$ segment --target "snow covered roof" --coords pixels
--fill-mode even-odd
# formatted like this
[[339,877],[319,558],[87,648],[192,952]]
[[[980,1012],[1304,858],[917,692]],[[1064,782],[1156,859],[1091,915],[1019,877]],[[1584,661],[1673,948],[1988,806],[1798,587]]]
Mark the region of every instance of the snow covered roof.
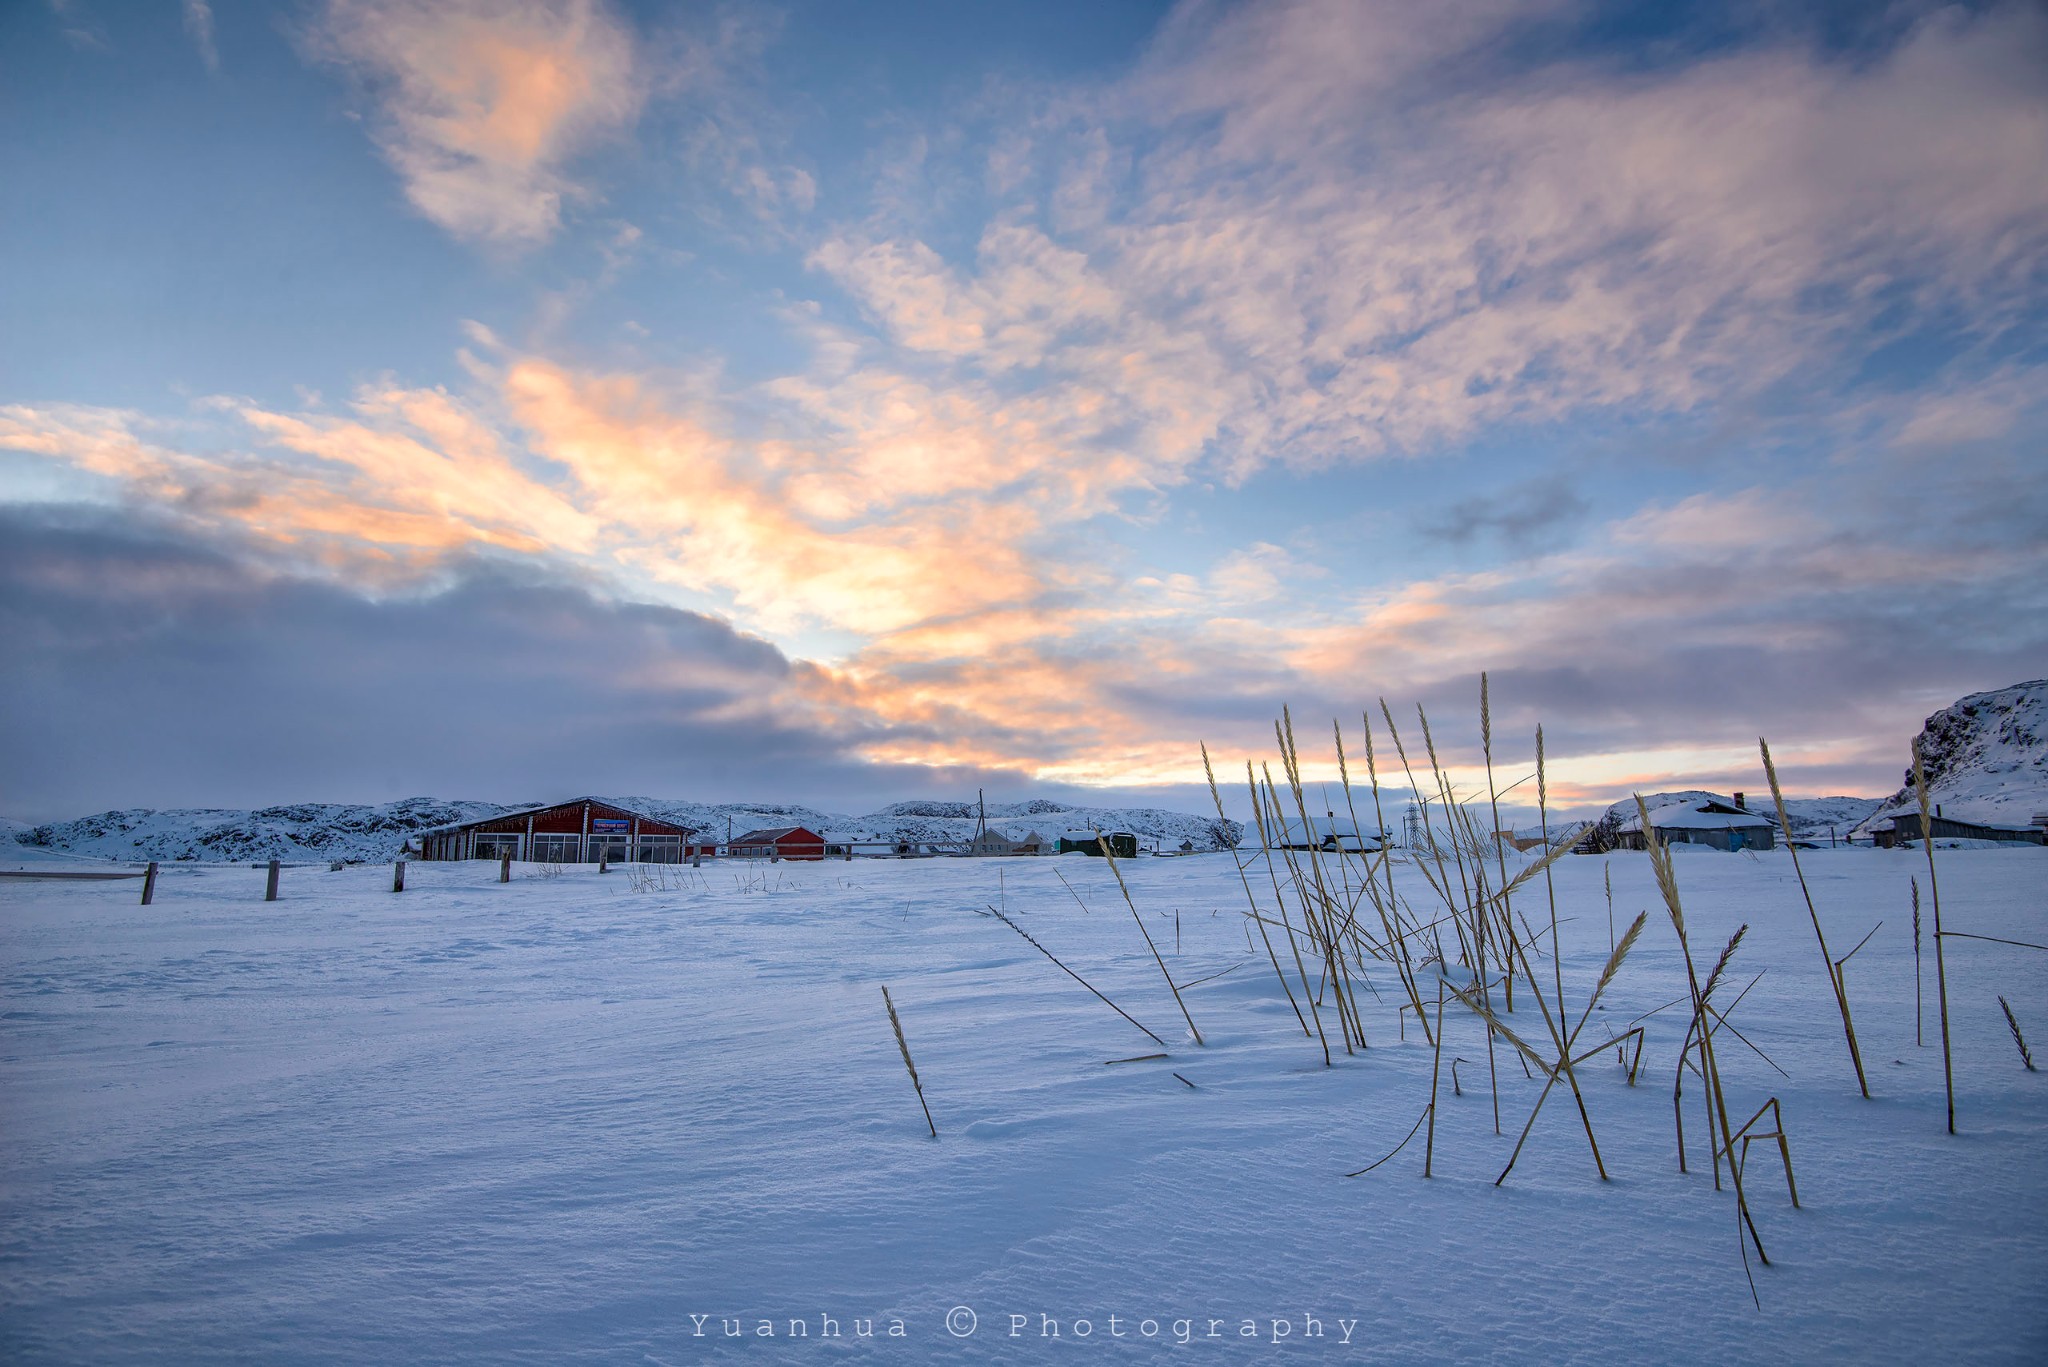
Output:
[[[1656,829],[1761,829],[1774,827],[1774,821],[1749,811],[1715,799],[1681,801],[1651,808],[1648,813],[1651,826]],[[1641,817],[1637,815],[1625,819],[1619,828],[1623,832],[1636,832],[1641,830]]]
[[817,833],[803,827],[783,827],[751,831],[734,837],[730,843],[734,845],[761,844],[769,844],[793,835],[801,835],[814,839],[823,839]]

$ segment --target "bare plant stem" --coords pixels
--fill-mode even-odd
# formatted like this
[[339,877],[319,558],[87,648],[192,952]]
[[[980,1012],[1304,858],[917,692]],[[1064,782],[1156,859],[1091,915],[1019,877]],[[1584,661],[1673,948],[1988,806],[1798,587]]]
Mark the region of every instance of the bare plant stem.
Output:
[[1998,1000],[2018,1049],[2024,1065],[2028,1071],[2037,1071],[2030,1052],[2016,1019],[2004,996],[2000,995]]
[[1931,806],[1925,772],[1923,748],[1916,737],[1913,749],[1915,789],[1921,816],[1921,831],[1929,873],[1937,967],[1938,1006],[1941,1024],[1948,1133],[1956,1134],[1951,1041],[1945,977],[1945,959],[1937,877],[1935,869]]
[[1263,799],[1251,763],[1247,759],[1246,772],[1266,865],[1278,908],[1309,1008],[1317,1039],[1322,1049],[1326,1066],[1331,1066],[1332,1058],[1316,1001],[1307,981],[1299,946],[1287,917],[1285,899],[1281,892],[1272,859],[1273,837],[1267,826]]
[[[1480,708],[1483,752],[1487,782],[1493,841],[1500,882],[1503,920],[1508,923],[1512,935],[1512,905],[1509,892],[1509,881],[1505,866],[1505,851],[1502,847],[1497,793],[1493,770],[1491,738],[1490,695],[1488,674],[1482,671]],[[1513,984],[1512,961],[1510,957],[1505,1009],[1513,1012]],[[1560,1010],[1562,1005],[1560,985]]]
[[1796,845],[1792,840],[1789,822],[1777,773],[1765,739],[1759,738],[1760,751],[1778,815],[1780,828],[1785,837],[1788,848],[1837,1002],[1849,1051],[1862,1095],[1868,1100],[1870,1091],[1847,999],[1824,938],[1808,885],[1803,876]]
[[1006,915],[990,906],[989,912],[1017,933],[1058,967],[1129,1022],[1163,1047],[1168,1047],[1167,1042],[1132,1017],[1060,960]]
[[[1303,1015],[1281,968],[1262,918],[1255,916],[1251,918],[1258,922],[1260,935],[1277,976],[1306,1037],[1311,1033],[1306,1019]],[[1220,821],[1227,821],[1205,742],[1201,748],[1205,772]],[[1237,866],[1248,901],[1254,913],[1258,910],[1256,900],[1252,893],[1243,863],[1237,860],[1233,850],[1233,860]]]
[[897,1013],[887,988],[884,984],[881,989],[885,1000],[885,1006],[900,1050],[928,1123],[932,1138],[938,1138],[936,1129],[923,1093],[919,1077],[907,1045],[907,1041]]
[[1433,1143],[1441,1061],[1442,1043],[1442,1016],[1444,993],[1443,965],[1439,963],[1435,1037],[1434,1041],[1431,1096],[1428,1109],[1429,1124],[1426,1138],[1424,1178],[1433,1176]]
[[1117,882],[1129,909],[1157,963],[1164,978],[1181,1010],[1197,1045],[1202,1046],[1204,1042],[1173,979],[1137,910],[1107,838],[1098,836],[1098,845]]
[[1916,1047],[1924,1047],[1922,995],[1920,895],[1916,876],[1911,880],[1912,904],[1912,922],[1915,978],[1916,1034]]
[[[1561,981],[1561,951],[1559,940],[1554,884],[1550,865],[1546,862],[1544,869],[1553,943],[1552,949],[1559,1018],[1564,1018],[1565,1010]],[[1536,734],[1536,767],[1541,831],[1547,848],[1549,841],[1547,818],[1547,782],[1542,728],[1539,724]],[[1610,896],[1610,938],[1612,941],[1611,900]]]

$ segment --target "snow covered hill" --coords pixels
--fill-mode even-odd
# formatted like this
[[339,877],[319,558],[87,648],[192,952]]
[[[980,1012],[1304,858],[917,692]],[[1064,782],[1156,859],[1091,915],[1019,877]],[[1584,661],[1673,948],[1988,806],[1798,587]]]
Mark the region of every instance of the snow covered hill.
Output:
[[[433,827],[482,818],[532,805],[413,798],[375,806],[308,803],[246,811],[228,809],[111,811],[31,828],[12,822],[0,831],[0,842],[15,842],[26,851],[102,859],[217,862],[345,860],[379,862],[396,858],[412,835]],[[711,804],[645,797],[604,799],[711,834],[720,839],[765,827],[804,826],[839,840],[963,841],[973,834],[978,816],[974,803],[902,802],[865,816],[837,815],[797,804]],[[1051,839],[1068,830],[1119,830],[1138,834],[1141,844],[1172,851],[1188,841],[1197,851],[1229,848],[1244,834],[1238,823],[1151,808],[1077,807],[1042,799],[988,807],[989,827],[1016,838],[1034,831]]]
[[395,857],[409,836],[428,827],[489,816],[511,809],[494,803],[413,798],[376,806],[304,803],[248,811],[229,809],[163,810],[136,809],[113,811],[12,832],[19,845],[33,850],[107,859],[211,862],[341,860],[385,861]]
[[[1930,795],[1949,818],[1992,825],[2027,826],[2037,812],[2048,811],[2048,680],[2035,680],[1999,690],[1969,695],[1927,718],[1921,737]],[[1863,830],[1898,812],[1918,811],[1911,766],[1904,771],[1902,786],[1862,823]]]

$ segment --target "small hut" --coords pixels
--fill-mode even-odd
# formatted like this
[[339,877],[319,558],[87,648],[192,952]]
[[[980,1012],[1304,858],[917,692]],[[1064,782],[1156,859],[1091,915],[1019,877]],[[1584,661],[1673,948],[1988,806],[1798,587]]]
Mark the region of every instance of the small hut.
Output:
[[[1770,850],[1775,847],[1776,823],[1736,803],[1714,798],[1690,798],[1649,809],[1650,834],[1661,844],[1689,843],[1727,851],[1750,849]],[[1630,815],[1620,823],[1617,836],[1619,847],[1640,850],[1648,848],[1640,814]]]
[[1119,858],[1135,859],[1138,853],[1137,838],[1132,832],[1118,832],[1070,831],[1062,834],[1057,841],[1057,853],[1079,853],[1100,857],[1106,852]]
[[823,835],[802,827],[757,829],[733,838],[727,852],[734,857],[815,861],[824,859],[829,852],[836,855],[844,852],[844,846],[828,847]]

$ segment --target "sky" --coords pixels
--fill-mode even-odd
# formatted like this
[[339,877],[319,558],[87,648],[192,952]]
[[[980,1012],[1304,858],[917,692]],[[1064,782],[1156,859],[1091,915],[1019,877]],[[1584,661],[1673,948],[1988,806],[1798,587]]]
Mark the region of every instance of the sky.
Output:
[[624,793],[866,809],[905,797],[1046,796],[1206,805],[1202,745],[1234,798],[1287,707],[1310,781],[1335,781],[1334,720],[1358,772],[1368,730],[1390,770],[1389,714],[1418,765],[1422,722],[1460,785],[1484,785],[1480,676],[1502,785],[1528,776],[1541,724],[1551,801],[1604,804],[1636,788],[1760,789],[1755,739],[1768,736],[1792,792],[1881,794],[1895,787],[1921,719],[1962,695],[2048,675],[2048,11],[2036,4],[1627,3],[1586,0],[626,4],[623,0],[23,0],[0,12],[0,815],[39,821],[112,807]]

